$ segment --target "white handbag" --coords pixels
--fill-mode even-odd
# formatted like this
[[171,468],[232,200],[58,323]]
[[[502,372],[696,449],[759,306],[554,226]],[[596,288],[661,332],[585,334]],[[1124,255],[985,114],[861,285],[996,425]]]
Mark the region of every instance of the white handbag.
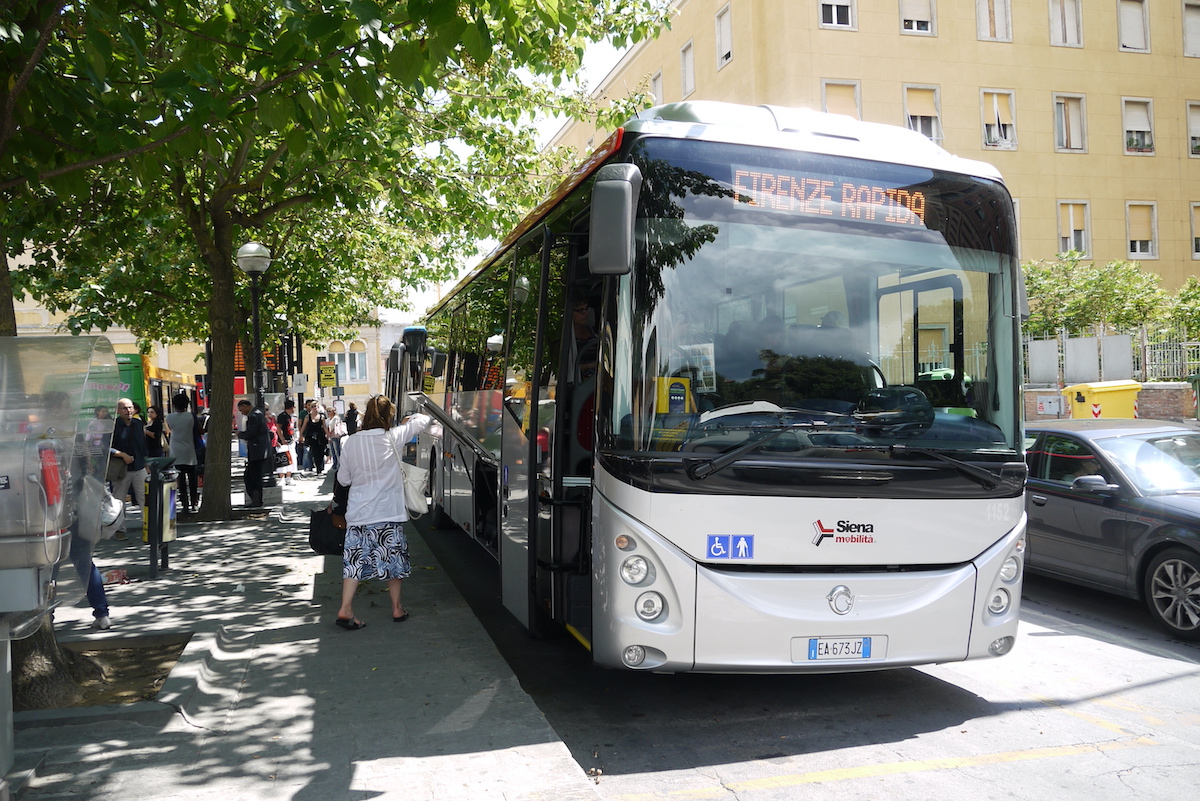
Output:
[[391,431],[384,432],[392,447],[401,471],[403,490],[406,508],[410,519],[417,519],[428,511],[428,503],[426,497],[426,488],[428,477],[428,469],[404,462]]

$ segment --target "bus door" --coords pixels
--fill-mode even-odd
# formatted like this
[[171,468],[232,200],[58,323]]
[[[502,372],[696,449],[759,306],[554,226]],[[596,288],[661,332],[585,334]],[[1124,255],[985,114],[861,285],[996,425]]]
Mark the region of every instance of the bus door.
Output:
[[547,620],[554,618],[553,600],[556,588],[554,571],[539,566],[552,567],[556,554],[554,531],[556,472],[554,458],[558,408],[558,363],[562,346],[564,297],[562,271],[563,253],[553,253],[544,237],[536,234],[517,247],[508,331],[500,483],[500,559],[503,604],[534,634],[542,633]]
[[534,382],[538,352],[537,323],[540,318],[541,273],[539,237],[531,237],[517,246],[510,295],[509,319],[505,331],[506,371],[503,392],[503,408],[501,426],[501,473],[499,479],[499,503],[501,595],[504,606],[528,629],[533,617],[531,536],[536,515],[532,513],[536,490],[532,485],[537,474],[533,459],[536,452],[538,397]]

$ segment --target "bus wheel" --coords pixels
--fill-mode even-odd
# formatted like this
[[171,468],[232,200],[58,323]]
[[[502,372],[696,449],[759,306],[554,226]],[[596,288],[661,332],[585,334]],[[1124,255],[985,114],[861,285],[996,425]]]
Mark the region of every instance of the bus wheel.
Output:
[[1147,569],[1145,577],[1145,600],[1152,614],[1159,623],[1178,638],[1193,641],[1200,640],[1200,557],[1194,552],[1184,548],[1175,547],[1165,550],[1153,559]]

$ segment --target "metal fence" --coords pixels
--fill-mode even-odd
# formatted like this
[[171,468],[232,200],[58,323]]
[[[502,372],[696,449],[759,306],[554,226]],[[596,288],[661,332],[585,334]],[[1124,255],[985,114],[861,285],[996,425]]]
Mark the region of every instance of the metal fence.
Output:
[[[1123,334],[1131,336],[1133,375],[1105,375],[1101,364],[1101,380],[1110,380],[1131,378],[1140,381],[1182,381],[1191,375],[1200,374],[1200,342],[1189,340],[1183,328],[1157,326],[1153,328],[1144,327],[1132,330],[1104,330],[1103,335]],[[1063,330],[1057,337],[1049,338],[1058,342],[1060,380],[1063,373],[1062,363],[1065,341],[1071,337]],[[1024,344],[1026,372],[1025,379],[1029,383],[1029,342],[1042,341],[1048,338],[1025,337]]]

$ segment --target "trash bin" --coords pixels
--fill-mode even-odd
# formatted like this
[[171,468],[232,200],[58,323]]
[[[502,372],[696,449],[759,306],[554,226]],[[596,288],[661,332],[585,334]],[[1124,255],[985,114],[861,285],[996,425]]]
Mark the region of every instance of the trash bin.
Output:
[[1142,385],[1132,379],[1079,384],[1065,387],[1062,392],[1070,409],[1072,419],[1090,419],[1096,418],[1119,419],[1138,418],[1137,397]]
[[172,468],[174,457],[165,456],[146,459],[147,477],[145,488],[145,506],[143,510],[143,541],[150,545],[150,579],[156,578],[160,566],[165,569],[169,567],[168,543],[176,539],[176,515],[177,473]]
[[1188,375],[1187,380],[1191,386],[1191,402],[1196,418],[1200,421],[1200,405],[1198,405],[1198,398],[1200,398],[1200,374]]

